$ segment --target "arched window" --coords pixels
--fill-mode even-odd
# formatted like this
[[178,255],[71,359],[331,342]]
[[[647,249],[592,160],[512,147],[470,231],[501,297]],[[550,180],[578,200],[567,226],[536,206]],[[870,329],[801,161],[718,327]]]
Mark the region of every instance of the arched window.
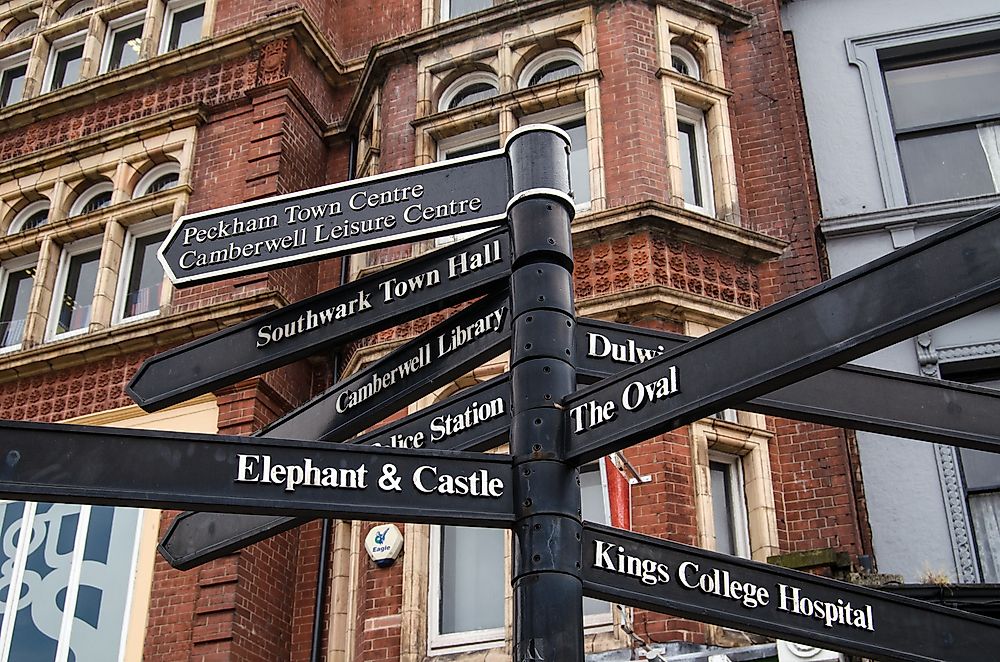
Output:
[[571,48],[558,48],[542,54],[534,59],[522,72],[519,85],[522,88],[547,83],[578,74],[583,71],[583,60],[579,53]]
[[166,189],[176,186],[179,181],[179,164],[175,162],[170,162],[155,166],[144,175],[138,183],[133,194],[133,198],[138,198],[147,195],[154,194]]
[[94,5],[93,0],[84,0],[71,6],[62,14],[61,18],[66,19],[81,15],[93,9]]
[[671,46],[671,65],[674,70],[683,75],[700,80],[700,68],[697,60],[691,52],[679,46],[674,46]]
[[71,217],[96,211],[107,206],[111,203],[113,188],[111,181],[102,181],[91,186],[82,193],[77,199],[72,206],[69,214]]
[[45,224],[48,220],[49,210],[50,205],[48,200],[39,200],[28,205],[17,214],[9,227],[8,234],[11,235],[24,231],[33,229]]
[[11,41],[27,35],[35,31],[38,25],[38,18],[31,18],[20,23],[10,31],[4,41]]
[[499,90],[497,77],[493,74],[485,72],[477,72],[461,77],[450,85],[441,96],[439,104],[439,111],[448,110],[466,106],[496,96]]

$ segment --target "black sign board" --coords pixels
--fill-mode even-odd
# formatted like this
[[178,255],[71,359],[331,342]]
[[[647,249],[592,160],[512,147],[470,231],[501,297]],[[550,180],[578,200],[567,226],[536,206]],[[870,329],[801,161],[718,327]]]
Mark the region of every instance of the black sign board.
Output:
[[[740,409],[771,415],[994,452],[1000,452],[1000,390],[985,388],[860,366],[846,365],[810,377],[739,405]],[[584,384],[615,374],[627,366],[643,363],[693,340],[687,336],[579,317],[576,338],[577,377]]]
[[311,260],[501,223],[505,220],[510,190],[507,159],[503,149],[376,176],[183,216],[171,229],[161,248],[160,259],[172,283],[181,286],[240,274],[276,268]]
[[378,361],[293,410],[265,428],[261,434],[266,437],[310,440],[341,441],[375,424],[475,367],[509,349],[511,329],[510,303],[507,292],[480,300],[402,346]]
[[141,507],[180,508],[229,512],[439,523],[491,527],[508,527],[513,518],[512,470],[509,456],[364,447],[320,443],[81,426],[0,421],[0,497],[7,498]]
[[585,595],[783,639],[824,646],[839,651],[884,659],[918,662],[977,662],[1000,641],[1000,621],[858,586],[589,523],[583,523],[583,578]]
[[[505,443],[509,433],[510,419],[510,384],[508,375],[501,375],[480,385],[473,387],[413,414],[352,440],[352,444],[404,448],[468,451],[485,451]],[[160,552],[174,568],[189,569],[310,521],[306,518],[188,511],[177,516],[159,544]]]
[[589,461],[813,375],[1000,301],[1000,235],[994,222],[1000,215],[1000,209],[990,210],[751,315],[634,368],[574,393],[564,401],[570,431],[568,459],[578,464]]
[[506,288],[510,270],[510,244],[507,232],[503,230],[478,236],[345,285],[157,355],[144,362],[125,389],[144,410],[154,411],[280,366],[320,351],[416,318],[468,299],[493,287]]

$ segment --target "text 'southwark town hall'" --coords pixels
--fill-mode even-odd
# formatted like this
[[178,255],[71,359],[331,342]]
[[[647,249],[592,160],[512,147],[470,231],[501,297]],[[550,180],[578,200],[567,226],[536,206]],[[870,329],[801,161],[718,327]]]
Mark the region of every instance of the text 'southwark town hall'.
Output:
[[403,0],[312,3],[289,0],[11,0],[0,11],[0,662],[439,662],[809,661],[883,660],[969,662],[1000,657],[1000,290],[1000,12],[987,0],[729,0]]

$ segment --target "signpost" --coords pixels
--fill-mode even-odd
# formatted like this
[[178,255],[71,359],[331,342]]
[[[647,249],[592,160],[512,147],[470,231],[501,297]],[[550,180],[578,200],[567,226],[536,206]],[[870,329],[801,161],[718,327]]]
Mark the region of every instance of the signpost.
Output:
[[[485,298],[251,438],[0,422],[0,496],[243,513],[236,519],[187,512],[174,523],[162,547],[174,564],[187,567],[317,516],[511,528],[514,532],[515,661],[583,661],[583,594],[889,660],[971,662],[1000,647],[1000,625],[994,620],[582,522],[577,465],[731,406],[852,424],[859,411],[866,429],[905,430],[918,439],[958,439],[970,447],[998,450],[990,417],[951,432],[936,417],[997,403],[995,394],[836,365],[1000,300],[1000,208],[988,212],[694,341],[575,319],[568,136],[554,127],[525,127],[512,133],[502,151],[186,217],[170,233],[161,256],[178,285],[209,280],[508,219],[509,228],[369,277],[150,359],[131,382],[128,390],[145,408],[156,409],[491,290],[511,292]],[[318,440],[346,437],[505,347],[509,340],[511,373],[343,445]],[[832,390],[869,391],[896,384],[908,398],[932,394],[935,408],[925,415],[908,413],[889,398],[885,410]],[[487,448],[509,439],[510,456],[454,451]],[[577,391],[580,380],[605,379]],[[272,439],[286,434],[307,440]]]
[[802,379],[1000,301],[1000,236],[993,223],[1000,214],[995,208],[789,298],[636,367],[581,390],[564,401],[571,433],[568,461],[582,463],[639,442]]
[[510,248],[506,230],[500,230],[461,242],[216,333],[156,355],[145,361],[126,387],[128,394],[146,411],[154,411],[336,346],[465,301],[492,288],[506,289],[510,271]]
[[920,662],[973,662],[983,659],[984,643],[1000,641],[1000,621],[945,608],[867,588],[585,522],[583,529],[583,577],[585,594],[589,596],[799,642],[824,645],[835,650],[869,657]]
[[459,158],[305,191],[263,199],[180,217],[165,239],[158,256],[170,280],[179,286],[291,265],[310,260],[453,233],[459,230],[502,224],[509,198],[508,161],[502,149],[470,157]]

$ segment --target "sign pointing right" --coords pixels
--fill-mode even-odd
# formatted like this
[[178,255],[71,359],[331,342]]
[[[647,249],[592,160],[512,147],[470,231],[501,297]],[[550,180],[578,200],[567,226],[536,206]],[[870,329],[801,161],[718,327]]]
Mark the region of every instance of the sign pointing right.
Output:
[[573,393],[562,404],[569,418],[570,437],[567,458],[578,465],[682,426],[727,407],[734,406],[985,307],[1000,302],[1000,233],[995,222],[1000,216],[999,206],[875,261],[787,299],[620,374]]

